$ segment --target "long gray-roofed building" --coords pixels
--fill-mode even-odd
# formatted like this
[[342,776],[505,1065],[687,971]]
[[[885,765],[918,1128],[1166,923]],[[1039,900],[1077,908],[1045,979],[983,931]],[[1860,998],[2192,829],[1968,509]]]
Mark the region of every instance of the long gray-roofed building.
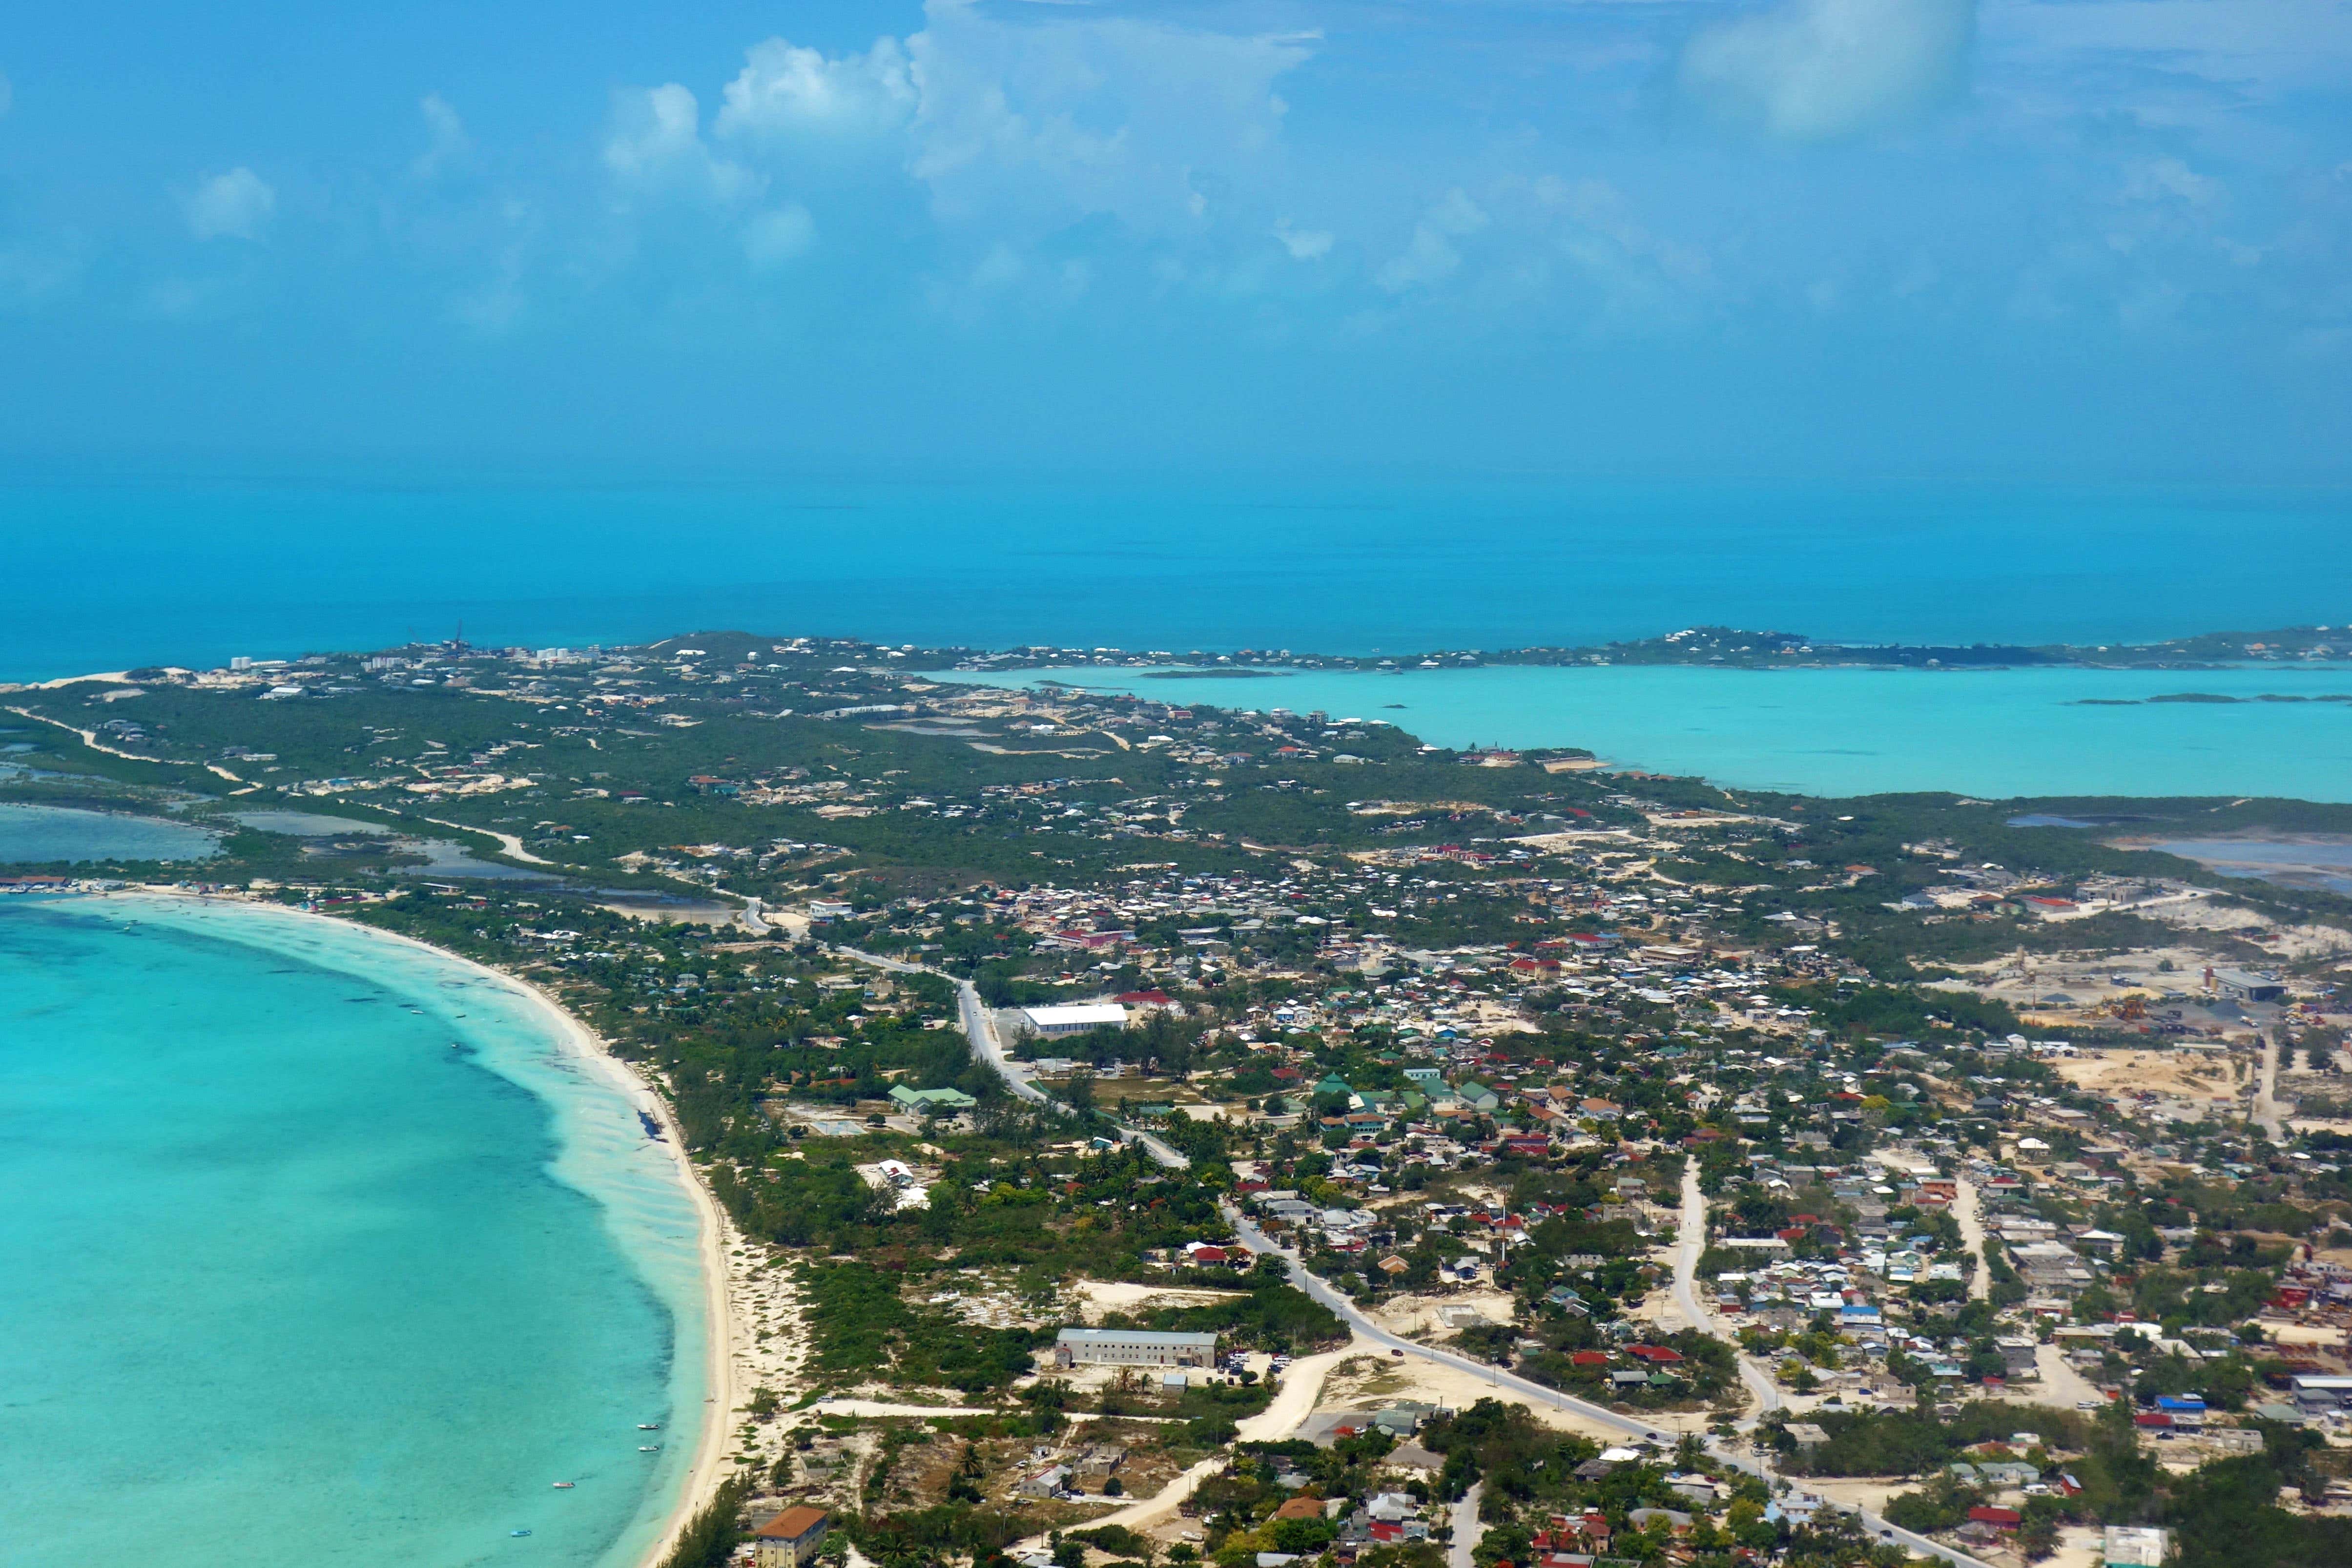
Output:
[[1054,1352],[1056,1366],[1066,1367],[1088,1364],[1179,1366],[1207,1366],[1214,1363],[1218,1336],[1211,1332],[1177,1332],[1117,1329],[1065,1328],[1059,1331]]

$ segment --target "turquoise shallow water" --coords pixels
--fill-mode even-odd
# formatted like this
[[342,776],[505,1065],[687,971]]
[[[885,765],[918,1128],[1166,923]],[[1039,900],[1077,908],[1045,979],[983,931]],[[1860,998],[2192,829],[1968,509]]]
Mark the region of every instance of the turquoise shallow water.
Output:
[[[623,1568],[647,1547],[681,1482],[701,1413],[704,1340],[695,1212],[674,1163],[641,1135],[628,1095],[562,1049],[543,1017],[505,984],[434,953],[312,917],[158,899],[18,899],[0,900],[0,1556],[19,1568],[75,1568],[156,1551],[199,1568],[523,1563]],[[644,1420],[664,1422],[659,1455],[637,1454]]]
[[141,861],[195,861],[218,853],[219,835],[182,823],[156,818],[20,803],[0,803],[0,863],[44,864],[105,859]]
[[[1305,671],[1264,679],[1149,678],[1139,672],[1097,669],[1024,671],[1021,680],[1051,679],[1177,703],[1310,711],[1391,721],[1435,745],[1579,746],[1622,766],[1709,778],[1729,784],[1831,795],[1943,789],[1999,797],[2075,795],[2251,795],[2352,802],[2352,701],[2252,701],[2262,696],[2352,694],[2352,668],[2265,668],[2159,672],[2060,668],[1958,672],[1828,669],[1759,671],[1629,667],[1493,667],[1384,674]],[[2241,698],[2234,703],[2147,702],[2152,696],[2193,692]],[[996,684],[1011,679],[957,673],[939,679]]]

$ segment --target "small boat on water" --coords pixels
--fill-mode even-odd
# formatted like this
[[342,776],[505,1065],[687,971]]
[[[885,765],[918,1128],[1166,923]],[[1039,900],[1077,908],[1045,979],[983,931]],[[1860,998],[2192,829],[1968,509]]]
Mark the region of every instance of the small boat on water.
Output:
[[566,1480],[560,1480],[551,1484],[556,1489],[574,1489],[576,1483]]
[[661,1429],[661,1423],[657,1422],[639,1423],[637,1428],[641,1431],[656,1431]]
[[527,1537],[531,1535],[532,1531],[528,1529],[517,1529],[509,1531],[510,1537]]
[[660,1451],[660,1445],[641,1445],[637,1450],[641,1453],[652,1453]]

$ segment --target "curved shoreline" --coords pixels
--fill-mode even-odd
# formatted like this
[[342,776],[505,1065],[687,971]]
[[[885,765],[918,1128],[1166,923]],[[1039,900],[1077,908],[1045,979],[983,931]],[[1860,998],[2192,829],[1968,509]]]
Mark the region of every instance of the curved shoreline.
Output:
[[415,946],[518,987],[546,1016],[563,1042],[595,1070],[649,1103],[665,1131],[667,1149],[700,1218],[698,1250],[701,1258],[705,1305],[705,1401],[694,1459],[658,1536],[639,1561],[643,1568],[655,1568],[670,1551],[696,1510],[716,1491],[724,1460],[729,1419],[736,1404],[731,1351],[734,1330],[726,1256],[729,1234],[724,1215],[686,1153],[682,1133],[667,1101],[606,1047],[606,1043],[539,984],[403,935],[341,920],[336,923]]
[[[682,1134],[667,1101],[607,1047],[606,1043],[539,984],[417,939],[330,915],[238,897],[195,893],[179,888],[142,884],[120,889],[134,897],[163,897],[207,906],[257,910],[327,922],[336,928],[419,950],[499,984],[540,1012],[562,1047],[641,1107],[647,1104],[665,1130],[665,1146],[697,1212],[705,1313],[705,1400],[694,1458],[652,1544],[638,1560],[641,1568],[655,1568],[672,1548],[692,1514],[715,1492],[724,1462],[728,1423],[736,1403],[732,1362],[734,1325],[726,1255],[729,1234],[723,1212],[687,1155]],[[68,896],[106,899],[119,894],[98,892]]]

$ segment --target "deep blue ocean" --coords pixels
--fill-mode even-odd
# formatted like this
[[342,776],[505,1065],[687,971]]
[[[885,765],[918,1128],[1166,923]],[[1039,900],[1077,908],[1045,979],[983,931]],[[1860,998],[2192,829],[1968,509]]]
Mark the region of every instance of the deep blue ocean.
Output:
[[58,483],[0,488],[0,544],[9,591],[0,626],[0,679],[32,679],[163,661],[194,665],[453,636],[491,645],[617,642],[725,627],[991,647],[1036,642],[1178,651],[1245,647],[1387,652],[1591,642],[1712,623],[1849,640],[2090,642],[2352,619],[2352,495],[2340,491],[1886,486],[1854,488],[1473,482],[1202,483],[1180,479],[1115,486],[845,482],[572,486],[385,481]]

